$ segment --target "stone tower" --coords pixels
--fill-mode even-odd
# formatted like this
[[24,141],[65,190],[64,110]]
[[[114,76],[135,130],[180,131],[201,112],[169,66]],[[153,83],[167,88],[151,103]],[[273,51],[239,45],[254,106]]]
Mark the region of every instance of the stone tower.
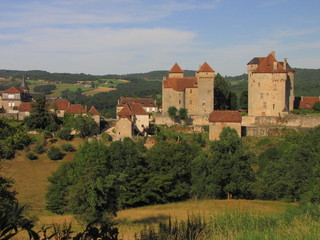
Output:
[[25,80],[24,76],[23,75],[23,79],[21,83],[20,88],[24,89],[22,90],[27,94],[29,94],[29,88]]
[[167,115],[168,107],[173,106],[178,109],[183,108],[187,109],[189,115],[208,116],[212,111],[214,107],[214,90],[213,92],[214,84],[214,76],[215,78],[214,70],[205,62],[198,70],[195,77],[184,77],[184,72],[176,62],[169,72],[169,77],[164,77],[162,87],[162,111],[163,115]]
[[248,116],[283,116],[293,109],[294,95],[294,70],[289,65],[286,58],[283,62],[278,62],[275,57],[275,52],[273,51],[266,57],[254,57],[248,64]]

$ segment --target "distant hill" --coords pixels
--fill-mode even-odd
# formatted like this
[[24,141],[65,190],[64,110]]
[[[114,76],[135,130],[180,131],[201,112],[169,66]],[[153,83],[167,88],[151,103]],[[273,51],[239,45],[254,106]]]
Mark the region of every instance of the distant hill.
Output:
[[[3,83],[0,83],[0,90],[6,89],[9,86],[18,86],[19,82],[17,80],[23,77],[38,80],[40,79],[50,81],[60,81],[66,83],[75,83],[78,81],[95,81],[99,79],[127,79],[133,82],[138,82],[142,80],[161,81],[163,77],[168,76],[168,71],[164,70],[153,71],[145,73],[135,73],[119,75],[114,74],[98,75],[93,75],[81,73],[80,74],[64,73],[50,73],[46,71],[34,70],[27,71],[15,70],[0,70],[0,78],[7,78],[11,77],[12,81]],[[320,96],[320,69],[309,69],[295,68],[295,96]],[[230,84],[233,91],[239,96],[243,90],[247,90],[247,74],[243,74],[236,76],[225,76],[225,78]],[[187,77],[195,76],[195,71],[191,70],[185,70],[183,74]]]

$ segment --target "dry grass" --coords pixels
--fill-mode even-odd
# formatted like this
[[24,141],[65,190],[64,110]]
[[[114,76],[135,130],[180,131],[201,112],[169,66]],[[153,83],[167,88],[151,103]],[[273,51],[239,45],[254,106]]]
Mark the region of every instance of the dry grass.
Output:
[[93,90],[87,91],[82,93],[85,95],[90,95],[90,96],[94,95],[98,93],[104,92],[108,92],[114,90],[116,90],[116,88],[104,87],[100,86],[98,87]]
[[169,216],[173,219],[182,220],[186,220],[189,215],[199,215],[203,217],[208,221],[213,217],[223,214],[227,211],[235,211],[246,212],[259,215],[270,216],[284,211],[284,208],[290,204],[272,201],[246,200],[203,200],[199,201],[191,200],[190,201],[160,205],[150,206],[120,211],[117,218],[120,233],[119,237],[127,240],[133,239],[134,233],[140,232],[145,224],[156,224],[169,218]]

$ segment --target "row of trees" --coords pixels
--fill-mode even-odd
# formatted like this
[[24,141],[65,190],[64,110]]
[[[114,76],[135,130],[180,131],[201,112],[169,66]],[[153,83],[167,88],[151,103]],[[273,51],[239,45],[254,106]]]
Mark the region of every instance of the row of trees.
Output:
[[302,200],[320,202],[320,187],[318,183],[320,179],[320,127],[306,132],[288,134],[279,145],[268,149],[258,156],[251,153],[241,140],[233,129],[227,128],[223,130],[220,141],[214,141],[203,149],[197,140],[188,142],[181,139],[177,142],[160,140],[148,151],[141,142],[136,143],[127,138],[122,142],[113,142],[109,147],[100,142],[85,143],[78,151],[74,161],[62,164],[60,168],[49,178],[50,184],[47,194],[48,209],[57,213],[71,213],[76,215],[85,222],[98,218],[115,215],[118,210],[124,208],[186,200],[190,198],[242,198],[249,199],[253,198],[298,201]]

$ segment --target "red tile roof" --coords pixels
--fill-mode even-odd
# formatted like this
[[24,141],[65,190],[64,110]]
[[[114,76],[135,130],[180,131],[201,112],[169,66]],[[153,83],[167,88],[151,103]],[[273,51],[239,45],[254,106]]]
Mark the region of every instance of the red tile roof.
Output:
[[32,102],[22,102],[19,107],[19,111],[22,112],[30,112],[32,109]]
[[170,73],[183,73],[183,71],[177,63],[176,62],[169,72]]
[[306,97],[302,96],[301,99],[299,106],[299,109],[309,109],[313,108],[314,104],[319,101],[320,101],[320,97]]
[[141,107],[156,107],[155,100],[154,100],[151,98],[120,98],[118,102],[118,107],[121,107],[128,103],[139,103],[143,106]]
[[164,88],[171,88],[175,90],[176,91],[183,91],[187,88],[197,88],[197,79],[195,78],[168,78],[164,80]]
[[18,87],[12,87],[3,92],[6,93],[12,94],[17,93],[24,93],[24,90],[22,88]]
[[68,100],[62,99],[57,99],[53,102],[55,103],[56,110],[65,110],[69,107],[70,103]]
[[91,106],[90,110],[88,112],[92,114],[93,115],[101,115],[99,113],[94,106]]
[[65,113],[68,114],[77,114],[84,113],[86,112],[84,108],[83,109],[82,105],[78,104],[70,104],[68,108],[66,109]]
[[206,61],[205,64],[204,62],[200,68],[199,68],[198,72],[215,72]]
[[229,110],[231,111],[214,110],[214,111],[210,113],[209,118],[209,122],[228,122],[241,123],[242,119],[242,118],[241,114],[237,111]]
[[117,115],[120,117],[124,117],[136,115],[148,115],[148,113],[143,109],[141,104],[137,103],[127,103],[121,110]]
[[[259,59],[259,64],[257,69],[252,72],[256,73],[285,73],[287,72],[283,67],[275,58],[271,52],[267,57],[262,60]],[[274,63],[276,63],[276,68],[274,68]]]

